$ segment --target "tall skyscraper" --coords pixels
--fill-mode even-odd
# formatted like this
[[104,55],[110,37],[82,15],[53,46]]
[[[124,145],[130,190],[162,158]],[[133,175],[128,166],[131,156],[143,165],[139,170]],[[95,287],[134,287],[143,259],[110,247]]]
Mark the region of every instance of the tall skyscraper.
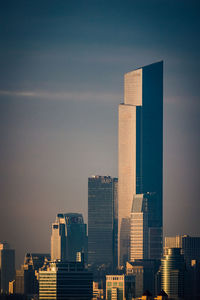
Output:
[[15,276],[15,250],[11,249],[8,243],[2,242],[4,243],[0,243],[0,293],[8,293],[9,291],[9,282],[13,280]]
[[118,193],[118,264],[123,265],[129,258],[130,215],[134,195],[137,194],[151,193],[152,197],[150,197],[148,206],[149,210],[148,222],[150,238],[152,242],[151,249],[155,246],[153,241],[159,240],[159,246],[160,252],[157,258],[161,257],[162,241],[162,208],[163,160],[163,62],[159,62],[154,64],[146,66],[125,74],[124,86],[124,103],[119,105],[119,129],[118,170],[119,174]]
[[51,247],[51,261],[59,260],[64,261],[66,260],[71,262],[76,261],[77,256],[77,252],[83,252],[85,256],[87,262],[87,226],[84,222],[82,214],[74,213],[68,213],[64,214],[60,213],[57,216],[56,222],[52,224]]
[[117,214],[116,210],[117,184],[117,178],[112,178],[109,176],[93,176],[88,179],[88,262],[89,266],[98,266],[102,265],[113,266],[117,263],[116,258],[116,249],[117,245],[116,240],[117,220],[116,222]]

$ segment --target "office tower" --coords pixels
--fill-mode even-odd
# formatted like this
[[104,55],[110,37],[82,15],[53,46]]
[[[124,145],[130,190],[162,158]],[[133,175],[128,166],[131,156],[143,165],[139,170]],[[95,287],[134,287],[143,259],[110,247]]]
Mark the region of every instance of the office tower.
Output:
[[[124,87],[124,103],[119,105],[119,128],[118,137],[119,141],[118,156],[119,181],[118,186],[118,264],[122,265],[130,258],[128,257],[129,249],[130,216],[133,198],[135,194],[143,194],[148,192],[154,194],[149,203],[149,214],[148,223],[150,236],[150,240],[154,239],[155,242],[159,237],[159,249],[163,249],[162,248],[162,190],[163,176],[162,172],[163,166],[163,62],[159,62],[154,64],[146,66],[125,74]],[[161,250],[159,254],[158,259],[161,257]]]
[[117,245],[116,238],[117,234],[116,233],[117,228],[116,227],[117,222],[116,221],[117,215],[115,205],[116,205],[117,189],[117,178],[112,178],[109,176],[93,176],[88,179],[88,261],[89,267],[94,267],[99,266],[103,264],[108,267],[113,267],[116,263],[116,249]]
[[148,213],[147,200],[144,196],[143,194],[136,194],[134,197],[131,214],[130,227],[130,261],[133,261],[137,259],[147,259],[148,257]]
[[106,278],[106,300],[121,300],[128,299],[126,300],[133,299],[134,296],[135,298],[135,277],[130,275],[107,275]]
[[168,237],[165,237],[164,242],[164,247],[163,251],[164,255],[167,255],[169,247],[170,248],[182,248],[182,236],[178,235],[174,236]]
[[15,283],[15,293],[18,294],[26,295],[27,296],[35,294],[37,295],[38,293],[38,283],[37,279],[35,275],[35,270],[29,265],[30,266],[26,266],[22,265],[21,268],[22,269],[16,270]]
[[141,260],[137,260],[133,262],[127,262],[126,265],[126,274],[129,275],[135,276],[135,297],[141,297],[146,290],[150,291],[152,293],[151,294],[155,295],[156,293],[155,289],[156,285],[156,275],[158,271],[160,266],[160,262],[157,260],[143,259]]
[[43,267],[45,263],[49,262],[50,260],[50,254],[38,253],[26,253],[24,260],[24,263],[19,270],[16,270],[14,289],[13,293],[27,295],[34,295],[34,294],[38,295],[39,291],[38,276],[39,269]]
[[190,265],[192,260],[195,260],[200,261],[200,237],[192,237],[187,235],[183,235],[185,236],[182,236],[182,250],[186,264],[189,265]]
[[199,300],[200,298],[200,261],[194,260],[192,260],[189,266],[188,264],[186,270],[185,274],[184,293],[184,299],[187,300]]
[[88,300],[92,299],[93,289],[93,278],[92,273],[88,272],[84,267],[84,262],[55,262],[50,264],[44,269],[39,271],[39,299],[42,300],[56,299],[57,300],[65,299],[76,300]]
[[165,243],[164,252],[167,253],[168,249],[171,247],[177,248],[181,248],[181,252],[183,255],[185,262],[186,266],[185,275],[184,294],[184,298],[188,300],[193,299],[193,300],[200,299],[200,287],[198,283],[199,281],[200,283],[200,237],[193,237],[186,235],[182,235],[184,236],[179,236],[165,237]]
[[85,254],[85,258],[87,261],[87,226],[84,222],[82,214],[74,213],[68,213],[64,214],[60,212],[57,216],[56,222],[52,224],[51,247],[51,261],[59,260],[63,261],[66,260],[71,262],[76,261],[77,256],[77,252],[82,252]]
[[13,280],[15,276],[15,250],[11,249],[10,248],[9,244],[5,242],[1,243],[0,244],[0,289],[1,293],[8,293],[9,291],[9,282]]
[[161,261],[161,287],[167,294],[170,299],[178,300],[179,299],[183,299],[184,295],[184,277],[185,267],[184,258],[182,254],[181,253],[180,248],[169,248],[168,250],[168,254],[164,256],[164,257]]
[[165,236],[165,240],[164,251],[166,255],[169,248],[180,248],[182,249],[182,253],[184,256],[185,261],[188,266],[190,266],[192,260],[195,260],[200,261],[200,237],[192,237],[188,235],[182,235],[184,236],[176,235],[178,236],[166,237]]

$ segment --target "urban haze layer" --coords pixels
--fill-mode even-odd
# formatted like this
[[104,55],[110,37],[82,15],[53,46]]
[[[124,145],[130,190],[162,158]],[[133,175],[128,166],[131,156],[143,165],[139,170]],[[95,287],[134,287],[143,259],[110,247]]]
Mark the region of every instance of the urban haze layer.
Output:
[[0,277],[1,299],[74,299],[78,300],[105,299],[109,300],[158,299],[191,300],[200,299],[200,237],[192,237],[187,235],[167,236],[163,240],[163,62],[160,61],[126,73],[124,77],[124,102],[119,104],[118,125],[118,179],[105,175],[95,175],[88,178],[88,230],[82,214],[78,212],[59,212],[51,226],[51,253],[26,253],[20,269],[15,270],[15,251],[5,242],[0,243]]

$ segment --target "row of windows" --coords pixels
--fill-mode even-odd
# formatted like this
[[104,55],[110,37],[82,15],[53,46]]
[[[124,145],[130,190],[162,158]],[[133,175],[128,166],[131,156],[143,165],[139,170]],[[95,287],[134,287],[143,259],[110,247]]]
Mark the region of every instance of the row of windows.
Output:
[[106,280],[112,280],[110,281],[117,280],[124,280],[124,276],[106,276]]
[[107,282],[107,286],[109,287],[110,286],[118,286],[123,287],[123,282],[121,281],[117,282],[116,281],[112,282]]

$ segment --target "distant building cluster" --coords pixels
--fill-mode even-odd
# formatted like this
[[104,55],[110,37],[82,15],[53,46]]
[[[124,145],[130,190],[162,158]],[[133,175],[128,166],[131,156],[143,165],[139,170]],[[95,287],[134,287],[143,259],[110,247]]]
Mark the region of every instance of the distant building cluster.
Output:
[[15,251],[6,243],[0,243],[0,283],[2,299],[35,299],[46,300],[50,299],[83,300],[171,300],[200,300],[200,237],[193,237],[186,235],[180,235],[163,238],[163,61],[137,69],[125,74],[124,87],[124,103],[119,104],[118,141],[118,178],[109,176],[95,175],[88,178],[88,230],[82,214],[67,212],[58,213],[51,227],[51,253],[29,253],[25,255],[24,263],[19,270],[15,270]]
[[66,261],[76,261],[77,257],[77,253],[81,252],[85,254],[85,260],[87,257],[87,226],[84,222],[82,214],[74,213],[69,213],[65,214],[59,213],[57,216],[55,223],[52,224],[51,245],[51,260],[53,261],[57,260]]

